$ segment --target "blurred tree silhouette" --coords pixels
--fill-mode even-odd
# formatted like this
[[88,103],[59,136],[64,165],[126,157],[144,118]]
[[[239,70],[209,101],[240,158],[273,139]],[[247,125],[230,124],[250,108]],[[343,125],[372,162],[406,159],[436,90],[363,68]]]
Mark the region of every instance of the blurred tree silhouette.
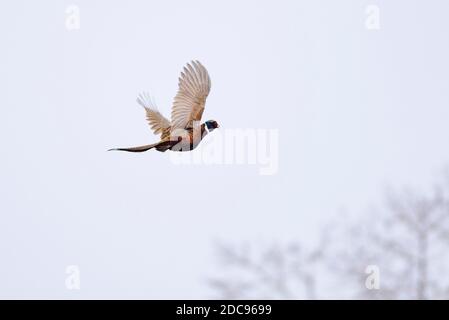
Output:
[[316,249],[308,250],[296,243],[284,244],[275,243],[263,249],[253,248],[247,244],[238,248],[222,244],[217,245],[221,266],[226,269],[223,273],[227,273],[223,277],[210,279],[209,283],[219,294],[219,298],[230,299],[293,299],[302,294],[308,299],[316,299],[316,273],[318,269],[318,264],[323,257],[324,247],[324,241],[323,245],[319,245]]
[[[211,278],[209,283],[220,298],[303,299],[328,298],[385,299],[449,299],[449,279],[446,275],[449,271],[449,178],[446,181],[435,185],[431,192],[419,193],[408,190],[401,192],[388,192],[382,209],[363,215],[363,218],[350,222],[339,220],[338,224],[332,224],[332,230],[326,229],[318,245],[311,249],[297,242],[284,245],[272,244],[265,248],[251,248],[248,244],[240,247],[221,244],[217,246],[223,273],[220,277]],[[380,278],[380,288],[368,288],[365,283],[368,276],[366,272],[368,266],[378,267]]]

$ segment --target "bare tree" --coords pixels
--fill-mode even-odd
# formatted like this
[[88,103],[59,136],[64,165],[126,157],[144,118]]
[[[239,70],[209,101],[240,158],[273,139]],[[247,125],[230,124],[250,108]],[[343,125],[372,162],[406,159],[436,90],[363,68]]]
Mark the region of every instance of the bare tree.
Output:
[[281,244],[275,243],[265,248],[255,247],[248,244],[239,246],[226,245],[221,243],[217,245],[219,261],[223,269],[222,275],[209,279],[209,284],[218,294],[219,298],[230,299],[296,299],[300,298],[313,299],[317,298],[316,287],[317,265],[321,259],[324,249],[324,242],[320,242],[316,249],[308,250],[297,243]]
[[[357,290],[354,296],[358,298],[411,299],[448,298],[449,284],[445,273],[449,270],[449,200],[444,186],[436,186],[431,193],[418,193],[410,191],[399,193],[390,192],[386,198],[386,204],[383,210],[377,211],[347,230],[346,242],[337,249],[333,248],[333,254],[328,257],[328,262],[332,261],[335,267],[331,269],[343,279],[347,285],[352,284]],[[364,270],[369,265],[378,266],[382,280],[380,289],[369,290],[363,283]]]
[[[298,298],[312,299],[319,298],[397,299],[449,299],[449,219],[449,183],[436,185],[431,192],[418,193],[413,191],[391,192],[387,194],[385,204],[381,209],[363,215],[362,219],[350,219],[346,221],[340,217],[338,223],[332,224],[332,230],[326,229],[321,241],[316,247],[310,248],[298,243],[291,243],[286,245],[272,244],[265,248],[248,246],[218,245],[218,254],[222,268],[222,275],[211,279],[209,283],[222,298],[281,298],[285,299]],[[380,272],[379,288],[367,286],[368,271],[373,267]],[[324,286],[317,283],[322,279],[326,282]]]

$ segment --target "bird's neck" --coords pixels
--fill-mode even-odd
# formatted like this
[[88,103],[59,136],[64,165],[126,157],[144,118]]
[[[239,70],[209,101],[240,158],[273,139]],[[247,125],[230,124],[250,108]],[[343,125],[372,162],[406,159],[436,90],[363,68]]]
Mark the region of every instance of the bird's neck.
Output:
[[204,122],[202,125],[201,123],[201,136],[203,137],[208,134],[209,130],[208,130],[206,125],[205,124]]

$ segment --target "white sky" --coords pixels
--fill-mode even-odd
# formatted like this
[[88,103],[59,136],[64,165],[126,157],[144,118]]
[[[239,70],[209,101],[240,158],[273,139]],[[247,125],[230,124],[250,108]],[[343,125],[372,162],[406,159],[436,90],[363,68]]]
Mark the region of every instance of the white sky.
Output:
[[[0,13],[0,144],[2,148],[0,163],[0,298],[208,298],[210,293],[204,280],[220,271],[214,261],[214,239],[234,242],[296,239],[313,242],[324,225],[342,208],[358,212],[379,199],[385,184],[425,187],[449,159],[447,144],[449,133],[449,43],[447,39],[449,6],[447,1],[374,0],[316,1],[128,1],[125,8],[123,1],[26,1],[5,2]],[[247,165],[177,166],[170,162],[169,155],[156,152],[137,154],[105,152],[110,147],[139,145],[156,141],[146,124],[142,108],[135,101],[138,91],[147,90],[156,97],[160,110],[168,116],[177,87],[177,78],[185,62],[198,58],[209,70],[213,86],[203,118],[217,120],[223,128],[279,129],[279,174],[272,176],[260,176],[256,167]],[[72,3],[80,6],[80,30],[68,32],[65,27],[65,8]],[[365,7],[371,3],[380,6],[380,31],[365,29]],[[66,265],[78,265],[81,271],[81,291],[65,289]]]

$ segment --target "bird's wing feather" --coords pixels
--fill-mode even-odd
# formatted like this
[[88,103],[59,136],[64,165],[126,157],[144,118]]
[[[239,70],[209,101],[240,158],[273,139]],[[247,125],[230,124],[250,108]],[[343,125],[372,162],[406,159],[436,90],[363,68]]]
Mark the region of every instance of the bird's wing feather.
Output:
[[170,131],[170,124],[169,120],[164,117],[158,110],[155,103],[147,92],[144,92],[138,95],[137,102],[144,108],[146,112],[146,117],[152,130],[153,130],[154,134],[159,134],[163,135]]
[[177,94],[174,99],[172,110],[171,119],[172,130],[178,128],[183,129],[192,126],[193,121],[200,121],[204,110],[206,99],[210,91],[211,83],[209,75],[205,67],[199,61],[192,61],[192,63],[186,66],[179,79],[179,88]]

